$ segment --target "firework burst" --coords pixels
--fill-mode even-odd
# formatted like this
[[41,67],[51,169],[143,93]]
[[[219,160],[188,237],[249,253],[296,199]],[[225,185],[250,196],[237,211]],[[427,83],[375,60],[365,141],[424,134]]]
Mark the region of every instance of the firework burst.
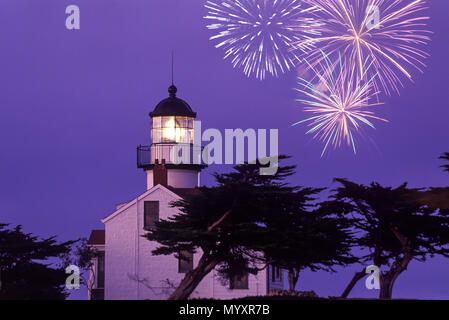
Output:
[[[371,108],[381,103],[370,104],[371,98],[377,94],[374,84],[375,75],[367,81],[362,80],[356,76],[355,68],[348,68],[340,55],[337,62],[333,63],[327,55],[321,52],[323,58],[318,65],[313,65],[306,61],[310,69],[314,74],[313,83],[302,78],[298,78],[300,87],[298,90],[305,98],[296,100],[306,105],[304,111],[312,114],[312,117],[293,124],[295,126],[307,122],[310,129],[306,134],[314,134],[314,137],[325,144],[321,155],[322,157],[330,145],[336,148],[346,144],[352,147],[355,154],[356,152],[354,134],[360,131],[363,124],[375,129],[371,120],[388,121],[375,115]],[[370,70],[372,65],[364,65],[364,70]]]
[[225,53],[224,59],[231,59],[234,68],[242,68],[247,77],[254,75],[261,80],[265,79],[268,73],[277,78],[278,75],[294,68],[298,58],[291,46],[293,42],[297,43],[296,48],[304,53],[314,45],[307,43],[299,46],[299,41],[319,35],[314,29],[322,26],[311,17],[305,17],[306,14],[313,12],[314,8],[304,7],[301,0],[208,0],[205,6],[208,10],[208,15],[203,18],[213,22],[206,27],[217,32],[210,40],[218,40],[216,47],[224,49]]
[[[293,47],[298,48],[317,46],[307,53],[307,58],[314,66],[323,59],[320,50],[324,51],[328,54],[339,52],[348,60],[351,67],[357,68],[357,76],[366,75],[369,79],[374,73],[378,74],[375,85],[382,88],[388,96],[394,91],[399,93],[399,87],[403,85],[401,78],[413,79],[409,69],[417,68],[420,72],[426,65],[422,62],[428,55],[423,49],[430,40],[430,31],[426,30],[426,20],[430,18],[422,15],[426,7],[426,0],[304,0],[310,5],[316,7],[317,11],[311,13],[317,19],[323,19],[327,24],[320,24],[317,30],[322,35],[307,39],[302,39],[293,43]],[[373,65],[372,72],[367,72],[364,68],[367,61],[372,61]]]

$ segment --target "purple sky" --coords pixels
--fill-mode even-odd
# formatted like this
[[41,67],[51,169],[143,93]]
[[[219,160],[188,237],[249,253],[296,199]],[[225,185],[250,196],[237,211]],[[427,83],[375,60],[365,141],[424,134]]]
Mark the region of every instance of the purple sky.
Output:
[[[389,124],[380,123],[376,131],[366,131],[372,142],[359,144],[359,153],[355,157],[348,148],[330,153],[320,160],[322,145],[305,135],[305,127],[289,127],[293,122],[303,119],[304,115],[295,100],[295,72],[262,82],[246,78],[240,70],[233,69],[208,39],[212,33],[205,28],[203,0],[38,0],[1,0],[0,5],[0,103],[2,114],[0,118],[0,199],[2,207],[0,221],[24,225],[25,231],[45,236],[56,235],[62,240],[88,236],[91,229],[103,228],[100,219],[113,211],[115,204],[131,199],[145,190],[145,175],[136,168],[136,145],[149,143],[149,113],[160,100],[166,97],[169,83],[169,55],[173,48],[176,54],[175,80],[179,96],[190,103],[205,127],[222,129],[229,128],[280,128],[280,152],[291,155],[300,168],[294,182],[301,185],[332,186],[332,177],[343,177],[364,183],[376,180],[383,184],[394,185],[407,181],[413,186],[448,186],[449,175],[442,172],[438,157],[449,148],[448,61],[449,37],[448,22],[449,2],[444,0],[430,0],[430,29],[435,32],[428,50],[431,56],[427,61],[428,67],[423,75],[415,74],[415,83],[407,82],[400,95],[389,98],[381,109]],[[449,259],[436,258],[425,263],[413,262],[405,274],[398,279],[394,292],[395,298],[424,298],[449,299]],[[358,266],[345,269],[336,274],[304,273],[300,280],[302,290],[314,290],[321,296],[339,295]],[[81,12],[81,31],[70,31],[65,28],[65,8],[70,4],[79,5]],[[353,292],[353,296],[374,297],[379,293],[366,290],[362,280]],[[209,173],[228,169],[212,166],[203,173],[203,182],[212,183]]]

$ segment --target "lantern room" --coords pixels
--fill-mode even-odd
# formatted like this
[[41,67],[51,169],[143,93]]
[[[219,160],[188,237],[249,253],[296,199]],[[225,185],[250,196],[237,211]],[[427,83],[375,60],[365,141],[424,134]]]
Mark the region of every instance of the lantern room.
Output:
[[179,144],[194,144],[194,120],[196,117],[196,113],[192,111],[191,107],[183,100],[176,97],[177,89],[174,85],[169,87],[169,98],[162,100],[150,114],[152,121],[152,125],[151,134],[152,144],[170,144],[174,143]]
[[157,116],[152,119],[151,139],[153,144],[169,143],[186,144],[194,144],[194,118],[190,117],[178,116]]
[[[199,186],[200,176],[200,171],[206,166],[201,160],[202,150],[201,146],[195,145],[194,136],[194,123],[196,116],[187,102],[177,97],[177,89],[173,84],[168,88],[169,97],[158,103],[153,111],[149,113],[151,120],[151,146],[138,146],[138,167],[144,169],[147,174],[147,181],[148,189],[155,185],[160,184],[178,188],[191,188]],[[186,160],[179,164],[176,159],[181,159]]]

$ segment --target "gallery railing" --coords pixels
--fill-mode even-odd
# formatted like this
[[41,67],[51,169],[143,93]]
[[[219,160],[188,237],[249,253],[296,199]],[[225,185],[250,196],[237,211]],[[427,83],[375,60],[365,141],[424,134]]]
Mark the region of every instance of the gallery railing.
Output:
[[188,165],[198,165],[205,166],[207,163],[207,159],[204,159],[203,155],[204,147],[187,144],[158,144],[150,146],[143,146],[141,145],[137,147],[137,168],[144,168],[158,163],[173,164],[177,165],[181,164]]

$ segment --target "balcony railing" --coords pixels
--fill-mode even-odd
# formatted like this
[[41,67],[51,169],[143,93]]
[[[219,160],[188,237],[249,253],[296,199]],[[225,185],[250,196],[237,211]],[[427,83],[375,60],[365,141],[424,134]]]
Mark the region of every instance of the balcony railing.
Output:
[[189,144],[158,144],[150,146],[141,146],[137,147],[137,168],[147,168],[157,163],[161,164],[162,163],[173,165],[193,165],[206,166],[208,162],[203,159],[202,155],[204,150],[204,147],[197,146]]

